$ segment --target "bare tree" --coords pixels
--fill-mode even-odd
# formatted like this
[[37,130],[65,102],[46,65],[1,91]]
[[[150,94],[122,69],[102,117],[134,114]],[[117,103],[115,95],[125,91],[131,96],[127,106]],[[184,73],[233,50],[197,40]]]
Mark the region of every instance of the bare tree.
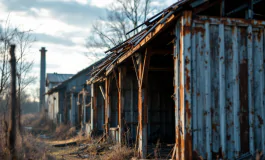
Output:
[[[31,46],[35,42],[35,38],[32,37],[32,30],[21,31],[18,27],[13,27],[10,22],[8,17],[4,24],[0,28],[0,97],[5,101],[11,103],[6,103],[6,105],[1,107],[1,109],[5,116],[8,110],[7,105],[14,106],[15,104],[16,109],[13,108],[9,111],[12,111],[9,116],[9,124],[13,129],[15,123],[17,128],[21,131],[20,117],[21,113],[21,94],[24,89],[30,84],[34,82],[34,77],[29,74],[31,70],[33,65],[33,61],[30,61],[28,56],[29,56]],[[16,50],[16,54],[12,59],[12,64],[14,63],[16,64],[11,66],[15,67],[15,81],[13,76],[11,79],[11,73],[14,74],[14,68],[11,68],[8,64],[8,60],[11,56],[8,53],[8,49],[12,43],[17,44]],[[16,84],[16,89],[14,94],[14,89],[13,85],[14,81]],[[16,143],[12,140],[10,137],[10,143]],[[17,98],[16,102],[12,101],[13,98]],[[10,136],[14,137],[13,133],[10,132]],[[10,144],[10,148],[13,149],[13,144]],[[11,120],[11,118],[14,118],[14,110],[16,118]],[[15,56],[18,59],[14,59]],[[13,94],[9,96],[9,93]],[[23,142],[23,137],[21,137],[21,138]],[[11,86],[12,83],[12,88]]]
[[[18,86],[17,90],[18,104],[19,111],[18,109],[18,120],[19,120],[18,124],[20,132],[22,132],[21,119],[22,102],[23,104],[22,94],[25,88],[30,84],[34,82],[36,78],[33,76],[29,75],[30,72],[33,66],[33,60],[29,61],[28,58],[32,44],[35,42],[35,38],[33,37],[31,33],[33,31],[29,30],[27,31],[17,31],[14,40],[17,45],[17,55],[16,55],[18,58],[16,64],[17,62],[17,82]],[[23,136],[21,135],[22,136],[22,140],[23,140]]]
[[[146,20],[148,16],[149,16],[154,12],[156,8],[151,3],[160,0],[115,0],[109,7],[107,11],[107,16],[99,18],[97,22],[93,24],[92,29],[91,35],[87,39],[86,46],[88,49],[87,57],[92,56],[98,59],[102,57],[102,51],[110,48],[119,44],[131,36],[126,34],[128,31],[138,26],[138,25]],[[139,31],[137,29],[131,34],[135,34]]]
[[10,73],[10,69],[8,65],[9,54],[8,53],[8,48],[10,44],[14,38],[17,32],[17,29],[15,28],[11,29],[10,21],[9,20],[9,16],[2,26],[0,26],[0,96],[3,96],[3,92],[7,89],[9,81]]
[[17,131],[16,133],[17,123],[16,117],[17,109],[16,92],[16,66],[15,49],[15,45],[11,45],[10,50],[10,57],[11,82],[11,87],[10,98],[11,96],[10,105],[10,111],[9,130],[9,148],[12,158],[13,159],[17,159],[16,154],[17,154],[15,144],[16,146],[17,136]]
[[[16,61],[17,71],[17,79],[18,88],[17,92],[18,94],[18,98],[20,98],[20,92],[25,89],[28,85],[34,82],[35,77],[31,76],[30,72],[33,66],[33,61],[29,59],[29,55],[32,44],[35,42],[35,38],[32,35],[33,30],[26,30],[22,31],[17,27],[13,27],[10,22],[9,17],[8,17],[6,21],[0,27],[0,95],[3,99],[3,97],[7,97],[8,93],[9,82],[10,76],[10,68],[8,65],[9,54],[8,53],[8,48],[11,42],[17,44],[16,50],[17,49],[16,55],[17,59]],[[18,102],[20,102],[19,99]]]

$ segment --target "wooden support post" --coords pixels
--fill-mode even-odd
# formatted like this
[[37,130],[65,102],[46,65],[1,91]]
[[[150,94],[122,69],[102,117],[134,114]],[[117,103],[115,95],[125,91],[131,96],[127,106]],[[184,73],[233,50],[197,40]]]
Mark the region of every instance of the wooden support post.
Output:
[[105,131],[107,135],[109,131],[109,125],[110,115],[109,100],[110,84],[110,79],[108,76],[105,81]]
[[124,67],[119,67],[118,70],[118,111],[119,115],[118,116],[119,132],[119,143],[122,143],[123,139],[122,134],[123,136],[124,122],[124,92],[123,94],[124,88],[124,83],[123,85],[124,81],[125,75],[124,76],[125,72]]
[[104,100],[105,100],[105,92],[102,86],[100,85],[99,87]]
[[[148,49],[146,49],[146,51],[144,55],[144,59],[143,57],[140,53],[138,56],[138,63],[139,61],[138,68],[138,75],[140,83],[139,81],[138,84],[138,112],[139,130],[139,154],[141,158],[146,158],[147,154],[147,142],[148,138],[147,134],[148,120],[148,75],[150,59],[150,54],[148,53]],[[144,102],[144,107],[143,105]]]
[[[139,144],[139,148],[138,153],[139,151],[139,155],[141,158],[145,158],[147,154],[147,150],[145,150],[145,144],[143,144],[143,116],[142,99],[142,87],[143,86],[139,85],[140,83],[138,79],[138,118],[139,126],[138,125],[139,129],[139,134],[138,138],[139,138],[138,142]],[[140,54],[139,56],[138,73],[138,77],[140,77],[142,72],[142,58]]]

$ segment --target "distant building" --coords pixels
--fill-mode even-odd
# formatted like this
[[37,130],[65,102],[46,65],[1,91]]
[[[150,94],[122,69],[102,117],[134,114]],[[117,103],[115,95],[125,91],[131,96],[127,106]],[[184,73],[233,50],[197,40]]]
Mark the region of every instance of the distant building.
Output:
[[[46,93],[48,96],[48,108],[49,118],[52,119],[58,123],[69,123],[75,126],[80,127],[82,121],[84,124],[90,120],[90,109],[88,109],[90,101],[90,86],[86,86],[86,80],[90,78],[91,72],[95,65],[102,61],[99,61],[82,70],[74,75],[68,76],[68,79],[65,79],[56,85],[56,81],[63,80],[63,77],[56,77],[56,75],[47,75],[47,79],[50,79],[47,82],[48,89]],[[84,98],[87,101],[83,101]]]
[[[55,119],[53,120],[57,121],[56,116],[59,110],[58,105],[59,107],[59,103],[55,100],[60,98],[57,92],[46,96],[45,97],[46,103],[46,107],[48,110],[48,115],[50,119]],[[72,74],[64,74],[52,73],[48,73],[46,77],[46,92],[48,91],[54,87],[60,84],[64,81],[68,79],[74,75]],[[59,118],[58,116],[58,120],[59,122]]]

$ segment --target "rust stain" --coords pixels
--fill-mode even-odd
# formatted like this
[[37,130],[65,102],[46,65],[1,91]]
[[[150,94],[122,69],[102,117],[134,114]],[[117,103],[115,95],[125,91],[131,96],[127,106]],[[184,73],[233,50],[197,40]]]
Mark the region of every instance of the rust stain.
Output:
[[205,32],[205,28],[203,27],[194,27],[194,31],[196,34],[199,33],[204,33]]
[[183,36],[186,36],[187,34],[191,34],[191,27],[189,26],[184,26],[184,29]]
[[259,125],[263,125],[263,120],[261,116],[260,115],[256,116],[258,117]]
[[231,135],[227,135],[227,140],[230,141],[231,139]]
[[[189,122],[187,123],[190,123],[192,116],[191,109],[190,108],[190,104],[188,100],[185,101],[185,105],[186,115],[188,116],[185,116],[189,119],[185,120]],[[189,127],[189,129],[190,129],[190,128]]]
[[191,133],[187,132],[186,136],[186,140],[185,143],[186,141],[185,146],[185,159],[190,160],[192,160],[192,153],[191,155],[192,151],[192,137]]
[[248,38],[250,40],[252,40],[252,33],[248,33],[247,39]]
[[263,35],[263,32],[260,28],[258,35],[257,34],[258,42],[260,42]]
[[187,92],[190,93],[190,78],[189,71],[186,67],[185,71],[186,79],[186,86],[185,84]]
[[190,62],[190,60],[188,56],[186,56],[185,61],[186,64],[189,64]]

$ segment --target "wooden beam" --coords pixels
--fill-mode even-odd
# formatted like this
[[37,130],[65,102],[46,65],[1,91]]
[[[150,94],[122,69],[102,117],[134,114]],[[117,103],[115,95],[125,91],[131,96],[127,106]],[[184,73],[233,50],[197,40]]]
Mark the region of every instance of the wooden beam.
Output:
[[119,84],[117,74],[114,68],[113,72],[116,84],[116,86],[119,92],[119,89],[120,91]]
[[[143,59],[143,55],[139,54],[138,59],[139,62],[138,67],[138,73],[139,77],[142,77],[142,82],[138,83],[138,113],[139,131],[139,150],[139,154],[141,158],[146,158],[147,154],[147,138],[148,140],[147,133],[148,113],[148,75],[150,60],[150,54],[148,53],[148,49],[147,49],[144,56],[145,56],[145,59]],[[144,105],[143,107],[143,103],[144,101]]]
[[174,15],[173,13],[164,23],[160,23],[154,30],[154,31],[149,33],[142,41],[131,50],[130,51],[126,53],[118,59],[117,63],[121,63],[122,62],[129,57],[134,53],[141,48],[154,37],[158,35],[157,34],[161,32],[163,28],[170,24],[172,22],[180,16],[180,14]]
[[99,87],[104,100],[105,100],[105,92],[102,86],[100,85]]
[[134,68],[136,75],[138,85],[140,86],[140,84],[139,81],[140,83],[138,71],[138,67],[136,63],[135,57],[133,55],[132,58]]
[[124,120],[124,111],[123,113],[124,107],[124,94],[123,92],[124,88],[125,72],[125,66],[124,68],[123,66],[118,68],[118,83],[119,87],[118,94],[118,116],[119,132],[119,143],[122,143],[123,139],[122,134],[123,136]]
[[[144,143],[143,138],[144,138],[143,133],[143,115],[142,98],[142,86],[139,84],[141,84],[138,79],[138,113],[139,131],[138,129],[139,134],[138,138],[140,139],[138,141],[139,145],[138,152],[140,157],[142,158],[146,158],[147,154],[147,150],[145,149],[145,145],[142,143]],[[141,56],[137,57],[139,58],[138,71],[138,76],[140,77],[142,74],[142,66],[143,66],[142,62],[142,58]]]
[[110,112],[110,103],[109,103],[110,101],[109,97],[110,87],[110,79],[108,76],[105,80],[105,132],[108,133],[109,129]]

